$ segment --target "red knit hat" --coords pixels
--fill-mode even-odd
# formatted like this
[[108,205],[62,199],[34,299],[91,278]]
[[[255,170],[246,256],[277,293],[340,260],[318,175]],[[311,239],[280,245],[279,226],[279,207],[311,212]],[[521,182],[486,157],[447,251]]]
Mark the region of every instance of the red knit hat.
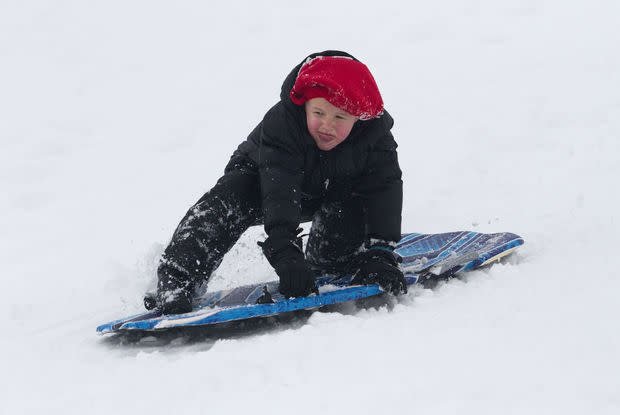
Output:
[[309,58],[302,66],[290,94],[291,99],[296,105],[301,105],[311,98],[323,97],[333,105],[363,120],[368,120],[383,114],[383,102],[374,78],[366,66],[360,62],[344,56],[319,56],[314,58]]

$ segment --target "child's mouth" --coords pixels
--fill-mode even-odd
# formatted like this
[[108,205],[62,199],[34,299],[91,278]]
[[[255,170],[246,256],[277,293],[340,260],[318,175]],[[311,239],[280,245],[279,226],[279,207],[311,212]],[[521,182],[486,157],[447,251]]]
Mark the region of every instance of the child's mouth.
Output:
[[330,141],[335,138],[334,137],[333,135],[332,135],[319,132],[318,131],[318,135],[321,140],[326,141]]

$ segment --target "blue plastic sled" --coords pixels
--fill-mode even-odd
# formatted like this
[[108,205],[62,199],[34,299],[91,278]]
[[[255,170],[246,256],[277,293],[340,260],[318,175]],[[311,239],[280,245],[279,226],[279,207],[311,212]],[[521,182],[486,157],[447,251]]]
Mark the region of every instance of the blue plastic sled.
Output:
[[[243,286],[228,290],[207,293],[196,301],[193,312],[176,315],[164,315],[154,310],[97,326],[97,332],[102,334],[115,332],[163,330],[174,327],[211,325],[226,322],[264,316],[268,316],[296,310],[307,309],[375,296],[384,292],[377,285],[361,286],[349,286],[351,277],[334,277],[326,276],[318,279],[319,295],[289,299],[278,294],[278,281]],[[485,234],[465,231],[436,234],[404,234],[395,251],[397,258],[404,273],[408,285],[481,267],[496,261],[512,252],[525,242],[520,236],[510,233]],[[265,288],[271,295],[273,303],[257,304],[257,300],[263,296]]]

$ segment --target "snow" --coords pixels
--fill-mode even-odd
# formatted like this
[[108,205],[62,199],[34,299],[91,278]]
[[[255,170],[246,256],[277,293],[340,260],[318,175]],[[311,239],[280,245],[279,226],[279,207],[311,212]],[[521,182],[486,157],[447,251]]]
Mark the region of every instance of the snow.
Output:
[[[620,31],[617,24],[620,3],[613,1],[534,1],[356,2],[241,2],[33,1],[4,1],[0,6],[0,259],[2,263],[0,413],[145,413],[238,412],[483,414],[508,413],[616,414],[620,412],[620,338],[616,242],[619,235],[620,119]],[[97,324],[141,311],[141,295],[153,286],[156,261],[183,214],[219,177],[231,152],[278,99],[282,79],[306,54],[327,49],[344,49],[361,59],[373,72],[395,125],[405,186],[403,229],[409,232],[439,232],[468,229],[484,232],[510,231],[522,235],[527,242],[510,260],[430,290],[419,289],[377,308],[357,309],[351,305],[247,332],[222,332],[196,339],[174,338],[164,344],[153,336],[126,345],[95,334]],[[212,278],[211,290],[275,278],[255,243],[263,234],[259,227],[246,233]]]

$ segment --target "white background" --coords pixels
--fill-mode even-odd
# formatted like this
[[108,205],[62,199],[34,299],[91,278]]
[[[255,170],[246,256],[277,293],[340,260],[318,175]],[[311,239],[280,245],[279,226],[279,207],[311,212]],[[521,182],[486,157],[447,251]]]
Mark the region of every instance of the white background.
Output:
[[[620,38],[618,1],[348,1],[207,2],[201,1],[5,1],[0,1],[0,320],[2,326],[0,408],[1,413],[150,413],[275,413],[563,414],[620,413],[620,318],[617,246],[619,232]],[[394,121],[405,185],[404,232],[509,231],[522,235],[527,243],[511,261],[429,290],[417,289],[379,309],[343,308],[255,332],[194,340],[180,337],[166,344],[149,339],[122,345],[94,333],[97,325],[141,310],[142,294],[155,285],[155,262],[184,212],[219,178],[231,153],[277,100],[283,78],[306,54],[327,49],[347,50],[370,66]],[[213,277],[211,290],[276,278],[254,243],[264,234],[255,227],[242,238]]]

